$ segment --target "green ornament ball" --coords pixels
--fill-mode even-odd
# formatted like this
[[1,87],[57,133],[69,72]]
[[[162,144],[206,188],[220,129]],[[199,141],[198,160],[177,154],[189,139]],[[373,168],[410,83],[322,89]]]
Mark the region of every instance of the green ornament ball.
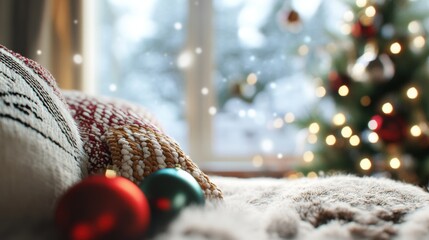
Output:
[[145,178],[141,183],[139,187],[144,193],[148,200],[151,211],[150,232],[153,234],[164,230],[173,219],[178,216],[181,210],[191,205],[204,205],[205,201],[204,194],[201,188],[195,178],[185,171],[177,168],[165,168],[157,171]]

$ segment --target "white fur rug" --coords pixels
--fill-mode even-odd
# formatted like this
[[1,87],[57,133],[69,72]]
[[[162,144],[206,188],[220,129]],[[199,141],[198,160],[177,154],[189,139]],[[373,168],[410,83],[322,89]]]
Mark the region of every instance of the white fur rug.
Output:
[[224,202],[218,203],[207,203],[204,208],[187,208],[170,227],[166,233],[157,236],[156,240],[167,239],[171,240],[222,239],[228,240],[301,239],[406,239],[429,239],[429,194],[418,187],[385,179],[361,178],[350,176],[338,176],[329,178],[291,180],[279,179],[243,179],[212,177],[212,180],[224,191]]

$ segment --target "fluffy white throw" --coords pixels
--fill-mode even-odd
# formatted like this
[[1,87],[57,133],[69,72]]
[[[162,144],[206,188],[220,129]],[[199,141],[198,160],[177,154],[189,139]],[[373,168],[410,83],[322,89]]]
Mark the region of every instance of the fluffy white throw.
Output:
[[424,239],[429,239],[429,194],[418,187],[386,179],[362,178],[351,176],[336,176],[327,178],[294,180],[261,178],[249,179],[241,179],[217,177],[212,179],[224,192],[224,202],[218,203],[209,203],[203,208],[190,208],[183,211],[179,218],[172,224],[166,233],[160,235],[155,239],[188,239],[209,239],[242,240],[287,239]]

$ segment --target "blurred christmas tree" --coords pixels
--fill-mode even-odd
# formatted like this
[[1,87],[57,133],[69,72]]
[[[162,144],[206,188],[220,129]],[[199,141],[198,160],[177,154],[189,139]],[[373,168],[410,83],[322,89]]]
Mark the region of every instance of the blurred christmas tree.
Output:
[[303,171],[341,171],[364,175],[375,175],[382,174],[406,181],[421,184],[427,183],[429,178],[429,95],[424,93],[429,89],[429,66],[428,61],[429,49],[426,42],[426,35],[429,17],[428,10],[428,1],[394,0],[358,0],[349,2],[352,9],[344,14],[345,24],[343,30],[347,37],[347,41],[342,40],[335,44],[331,71],[322,76],[323,84],[317,90],[325,99],[330,98],[335,102],[336,114],[328,118],[324,116],[322,107],[317,108],[304,122],[309,132],[308,141],[313,144],[304,155],[305,164],[301,166]]

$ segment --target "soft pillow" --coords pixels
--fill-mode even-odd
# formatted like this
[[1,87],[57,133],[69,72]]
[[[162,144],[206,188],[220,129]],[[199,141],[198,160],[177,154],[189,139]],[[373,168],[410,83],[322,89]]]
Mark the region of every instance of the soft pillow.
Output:
[[29,226],[33,223],[40,223],[51,218],[56,199],[70,186],[81,179],[86,173],[85,156],[77,127],[69,111],[51,74],[37,63],[7,49],[0,45],[0,159],[1,166],[0,173],[0,234],[4,237],[4,233],[14,228],[18,229]]
[[75,91],[64,91],[63,93],[74,117],[80,127],[81,135],[84,142],[84,148],[90,159],[89,173],[100,173],[109,168],[114,170],[120,175],[129,179],[138,184],[148,175],[161,168],[179,167],[193,175],[204,191],[207,198],[218,199],[222,197],[221,192],[181,149],[178,144],[159,129],[153,117],[140,107],[134,104],[107,98],[91,96]]

